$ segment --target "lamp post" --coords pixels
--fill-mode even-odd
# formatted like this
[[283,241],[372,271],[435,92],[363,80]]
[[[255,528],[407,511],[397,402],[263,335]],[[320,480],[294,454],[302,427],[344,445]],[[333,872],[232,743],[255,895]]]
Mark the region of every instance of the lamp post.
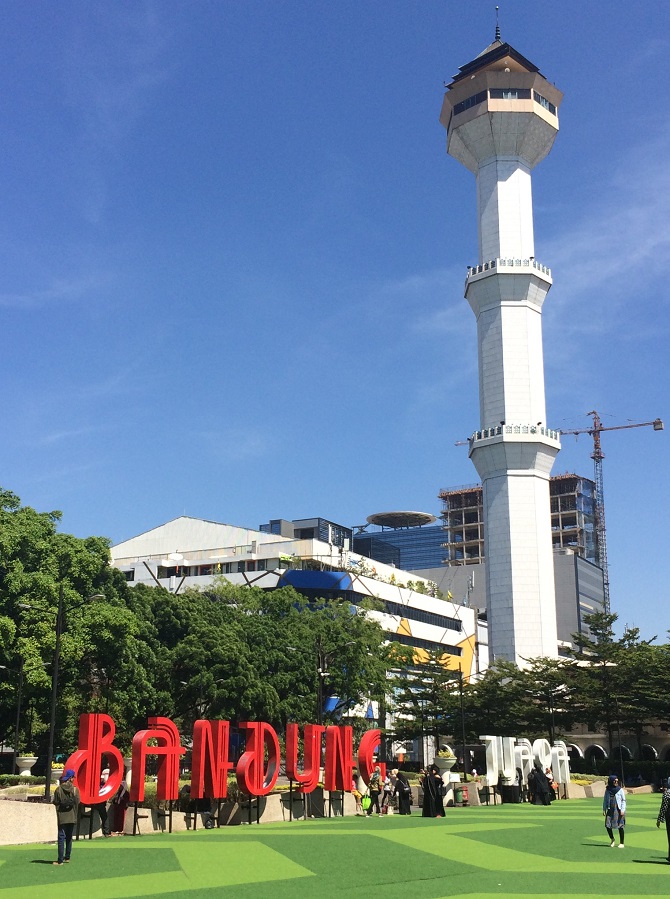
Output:
[[[23,675],[23,658],[19,656],[18,682],[17,691],[17,699],[16,716],[13,743],[13,749],[11,773],[13,774],[16,768],[16,760],[18,756],[18,749],[21,709],[22,697]],[[0,666],[3,670],[11,670],[4,666]]]
[[[319,637],[316,643],[315,649],[316,659],[316,724],[323,724],[323,686],[325,681],[329,674],[328,666],[330,662],[339,651],[350,646],[356,645],[356,641],[348,641],[332,650],[324,653]],[[293,646],[287,646],[286,649],[293,652],[311,653],[311,650],[300,648]]]
[[463,682],[464,678],[461,665],[459,662],[458,677],[461,726],[461,733],[463,757],[463,767],[464,781],[469,771],[469,763],[466,756],[467,751],[466,746],[465,716],[464,701],[464,693]]
[[[61,638],[64,629],[64,586],[61,580],[59,587],[57,610],[55,626],[55,642],[52,666],[51,704],[50,708],[49,733],[47,752],[44,801],[48,803],[51,799],[51,774],[54,750],[59,669]],[[82,602],[72,607],[77,608],[94,599],[104,599],[104,595],[97,593],[89,596]],[[22,608],[33,609],[43,611],[42,607],[25,604],[18,604]]]
[[328,666],[338,651],[347,647],[354,645],[356,641],[348,641],[335,649],[324,654],[319,640],[316,647],[317,663],[317,724],[323,724],[323,685],[329,673]]
[[63,610],[64,592],[62,581],[59,586],[59,593],[55,631],[55,643],[52,667],[52,678],[51,701],[49,731],[46,765],[45,790],[45,802],[50,802],[51,794],[51,771],[52,767],[55,733],[58,681],[61,637],[63,628]]
[[622,746],[620,720],[620,712],[618,698],[615,694],[614,699],[617,718],[617,733],[619,753],[619,757],[621,772],[621,786],[624,787],[625,785],[624,768]]

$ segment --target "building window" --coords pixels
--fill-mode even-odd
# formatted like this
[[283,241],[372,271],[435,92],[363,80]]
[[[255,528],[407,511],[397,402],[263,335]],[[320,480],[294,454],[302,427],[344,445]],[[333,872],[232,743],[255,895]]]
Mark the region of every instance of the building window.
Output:
[[548,110],[551,114],[556,115],[556,109],[555,105],[551,103],[545,98],[537,92],[533,90],[533,99],[540,105],[544,108]]
[[463,651],[461,647],[437,642],[402,634],[394,634],[392,633],[388,635],[392,641],[417,648],[421,648],[434,651],[437,650],[450,655],[459,657],[463,655]]
[[482,91],[455,105],[452,114],[457,115],[487,100],[487,91]]
[[531,96],[530,89],[523,89],[505,88],[503,89],[490,89],[490,95],[491,99],[502,99],[507,100],[526,99],[530,99]]
[[130,569],[123,572],[126,580],[130,582],[134,581],[135,577],[135,569],[133,568],[134,569]]

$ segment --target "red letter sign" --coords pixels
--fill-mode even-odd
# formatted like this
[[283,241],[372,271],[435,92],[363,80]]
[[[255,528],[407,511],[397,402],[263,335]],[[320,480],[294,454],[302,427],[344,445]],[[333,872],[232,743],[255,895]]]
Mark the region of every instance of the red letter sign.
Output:
[[289,779],[298,783],[302,792],[309,793],[316,788],[319,778],[321,759],[321,739],[324,729],[323,725],[306,725],[304,729],[304,764],[302,773],[298,772],[297,760],[298,752],[299,732],[298,725],[290,722],[287,726],[286,737],[286,772]]
[[[269,794],[274,787],[279,771],[279,763],[280,753],[278,739],[275,731],[270,725],[264,722],[244,722],[239,725],[240,731],[246,731],[246,747],[237,764],[236,773],[238,784],[241,790],[251,795],[258,796]],[[265,765],[265,753],[266,747],[268,752],[267,769]]]
[[329,791],[345,791],[350,792],[352,788],[353,754],[353,732],[351,726],[327,726],[326,731],[326,759],[324,788]]
[[[169,719],[161,717],[150,717],[148,721],[150,728],[136,733],[132,742],[132,775],[130,797],[131,802],[141,802],[144,798],[144,780],[146,772],[146,756],[150,754],[158,756],[158,778],[156,795],[158,799],[171,800],[178,798],[179,764],[181,755],[185,754],[186,749],[180,746],[180,735],[174,723]],[[153,739],[157,740],[158,745],[149,746],[148,741]]]
[[229,735],[229,722],[221,720],[216,721],[198,720],[194,724],[192,755],[191,799],[198,799],[206,797],[214,799],[226,798],[227,794],[227,775],[233,766],[228,759]]
[[[75,782],[80,791],[81,801],[84,805],[96,804],[114,795],[120,784],[124,773],[123,759],[119,750],[112,743],[115,733],[115,724],[111,717],[105,714],[85,714],[80,716],[78,748],[69,758],[65,764],[65,769],[71,768],[76,772]],[[110,772],[109,777],[101,793],[100,775],[103,767],[108,767]],[[106,759],[106,766],[101,762],[104,755]]]

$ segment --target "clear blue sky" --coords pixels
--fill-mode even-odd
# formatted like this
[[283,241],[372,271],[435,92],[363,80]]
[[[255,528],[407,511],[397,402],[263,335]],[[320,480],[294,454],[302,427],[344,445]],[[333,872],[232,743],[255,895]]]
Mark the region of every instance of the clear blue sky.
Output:
[[[0,445],[0,483],[39,510],[63,510],[62,529],[80,536],[102,534],[117,542],[183,514],[254,527],[271,518],[325,517],[352,526],[376,511],[407,508],[439,513],[438,490],[478,480],[464,447],[453,446],[479,425],[475,319],[462,295],[466,266],[477,261],[475,178],[445,153],[445,133],[438,121],[445,82],[494,39],[494,2],[231,0],[216,2],[9,2],[0,9],[1,156],[0,275],[2,441]],[[585,413],[597,408],[607,426],[668,416],[669,247],[670,3],[500,1],[502,36],[565,92],[556,144],[534,175],[536,256],[555,274],[544,315],[548,422],[559,429],[590,425]],[[612,606],[624,622],[665,638],[668,627],[668,434],[643,428],[603,435]],[[591,439],[566,437],[553,471],[592,475]]]

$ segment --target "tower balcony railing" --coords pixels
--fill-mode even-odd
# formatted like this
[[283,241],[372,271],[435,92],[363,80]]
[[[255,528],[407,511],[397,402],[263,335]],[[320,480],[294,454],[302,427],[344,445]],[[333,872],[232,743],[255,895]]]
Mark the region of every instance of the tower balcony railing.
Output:
[[533,257],[523,258],[501,257],[483,263],[476,266],[467,266],[467,278],[487,272],[505,269],[533,269],[546,276],[551,279],[551,269],[543,265]]
[[476,431],[469,439],[470,445],[475,441],[505,435],[535,435],[544,436],[560,442],[560,431],[546,427],[542,425],[518,424],[501,424],[496,426]]

